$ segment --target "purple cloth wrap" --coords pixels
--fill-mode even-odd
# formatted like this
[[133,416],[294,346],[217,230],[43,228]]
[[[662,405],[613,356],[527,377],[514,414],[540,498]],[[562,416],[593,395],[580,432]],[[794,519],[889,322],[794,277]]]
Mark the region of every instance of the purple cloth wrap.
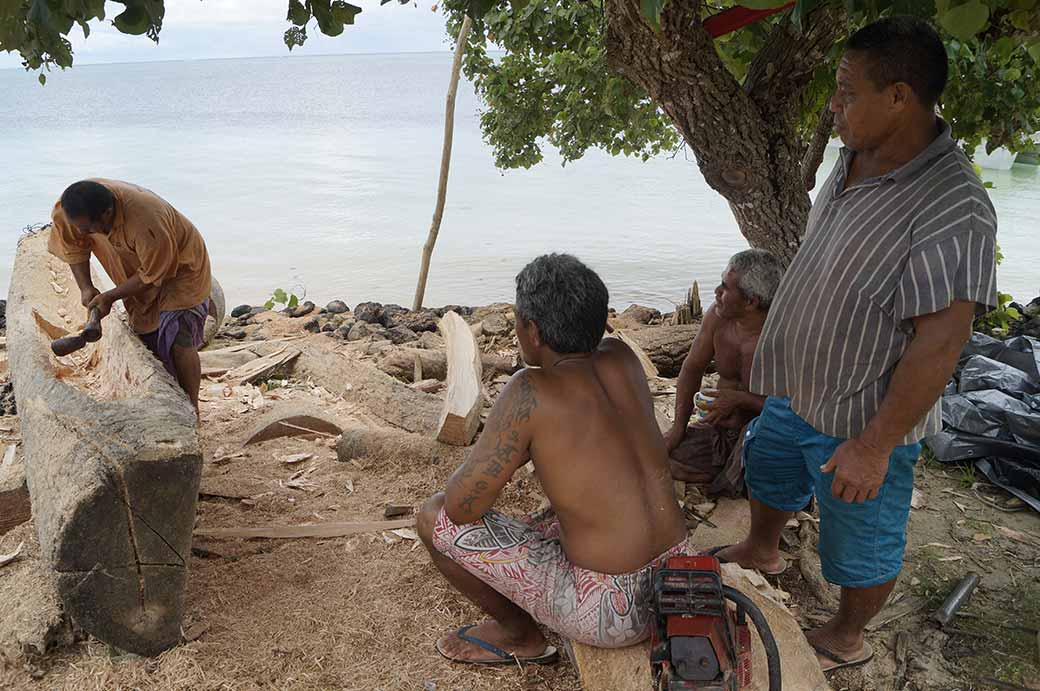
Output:
[[197,349],[203,344],[204,336],[204,328],[210,302],[208,299],[201,304],[191,308],[182,310],[160,311],[160,324],[157,330],[138,336],[153,354],[162,362],[166,370],[172,375],[176,377],[176,372],[172,356],[172,347],[181,329],[186,326],[190,331],[192,345]]

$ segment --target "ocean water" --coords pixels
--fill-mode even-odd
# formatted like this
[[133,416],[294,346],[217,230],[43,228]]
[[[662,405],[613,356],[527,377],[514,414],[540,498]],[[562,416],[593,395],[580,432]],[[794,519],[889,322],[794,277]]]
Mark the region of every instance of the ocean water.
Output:
[[[364,300],[410,304],[434,205],[442,139],[444,99],[451,55],[440,53],[276,58],[82,66],[50,76],[44,88],[21,70],[0,70],[0,157],[5,173],[0,184],[0,286],[8,285],[17,239],[25,225],[47,221],[52,204],[67,184],[90,175],[128,180],[158,192],[194,221],[206,238],[214,269],[232,304],[262,302],[278,287],[323,303],[337,297],[351,305]],[[692,159],[682,152],[644,162],[594,152],[564,167],[551,151],[543,163],[527,171],[498,171],[479,131],[478,104],[471,87],[462,83],[456,111],[455,145],[445,214],[432,263],[425,304],[474,304],[511,300],[514,276],[533,256],[550,251],[573,252],[601,273],[611,292],[611,303],[621,309],[634,301],[668,310],[697,279],[707,301],[729,256],[746,247],[724,199],[706,185]],[[1017,166],[1009,172],[986,171],[1000,223],[999,240],[1006,258],[999,271],[999,288],[1027,301],[1040,293],[1038,222],[1040,215],[1040,173],[1036,167]],[[836,152],[829,151],[824,167],[832,166]]]

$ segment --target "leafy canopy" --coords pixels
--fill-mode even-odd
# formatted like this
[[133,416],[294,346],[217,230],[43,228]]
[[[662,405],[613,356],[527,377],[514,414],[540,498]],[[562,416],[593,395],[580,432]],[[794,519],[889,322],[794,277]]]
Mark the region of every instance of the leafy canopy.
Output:
[[[465,68],[486,104],[481,116],[484,135],[501,167],[528,167],[540,161],[545,143],[557,148],[566,162],[581,157],[590,147],[643,158],[678,147],[680,138],[667,118],[639,87],[610,71],[606,61],[604,0],[446,0],[449,33],[454,36],[464,11],[477,19],[470,35]],[[797,0],[793,9],[719,38],[715,45],[726,68],[740,81],[776,22],[793,22],[797,27],[811,11],[829,3],[846,7],[850,30],[881,15],[899,13],[928,17],[941,29],[951,61],[951,81],[944,98],[943,113],[970,150],[985,137],[991,147],[1027,148],[1029,136],[1040,128],[1040,0]],[[67,35],[77,27],[88,37],[91,22],[107,20],[104,0],[0,0],[0,50],[19,53],[27,70],[37,70],[42,84],[47,69],[71,67],[74,59]],[[286,44],[291,49],[306,42],[308,26],[334,37],[354,22],[362,9],[343,0],[287,0]],[[124,8],[110,20],[123,33],[159,39],[164,13],[164,0],[117,0]],[[800,130],[806,135],[831,90],[840,43],[831,50],[804,96]],[[738,4],[755,9],[782,7],[788,0],[713,0],[701,3],[703,18]],[[657,27],[669,0],[639,0],[641,10],[649,25]]]

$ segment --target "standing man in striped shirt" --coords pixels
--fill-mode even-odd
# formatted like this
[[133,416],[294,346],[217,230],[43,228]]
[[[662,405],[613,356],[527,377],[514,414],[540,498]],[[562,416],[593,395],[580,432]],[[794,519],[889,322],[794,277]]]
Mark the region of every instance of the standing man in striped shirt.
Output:
[[820,508],[820,552],[823,576],[843,588],[839,611],[828,623],[807,633],[825,671],[869,661],[873,654],[863,630],[886,602],[901,569],[919,440],[941,429],[939,398],[972,331],[973,316],[995,306],[995,213],[982,184],[935,108],[947,80],[947,59],[941,39],[927,23],[899,16],[869,25],[851,36],[837,72],[837,89],[831,101],[836,130],[846,147],[813,206],[801,248],[783,280],[759,341],[752,369],[750,390],[768,396],[761,415],[748,431],[744,451],[752,519],[748,538],[717,553],[720,558],[771,572],[783,567],[778,538],[788,518],[815,494]]

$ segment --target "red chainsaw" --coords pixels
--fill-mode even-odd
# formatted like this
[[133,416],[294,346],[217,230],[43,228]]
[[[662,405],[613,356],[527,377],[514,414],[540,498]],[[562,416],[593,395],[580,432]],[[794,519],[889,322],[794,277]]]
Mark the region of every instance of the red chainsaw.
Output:
[[750,618],[758,633],[766,652],[770,691],[781,691],[780,659],[775,640],[762,613],[749,598],[739,591],[723,585],[719,560],[713,556],[672,557],[653,576],[654,597],[651,642],[651,667],[656,691],[737,691],[750,687],[752,679]]

